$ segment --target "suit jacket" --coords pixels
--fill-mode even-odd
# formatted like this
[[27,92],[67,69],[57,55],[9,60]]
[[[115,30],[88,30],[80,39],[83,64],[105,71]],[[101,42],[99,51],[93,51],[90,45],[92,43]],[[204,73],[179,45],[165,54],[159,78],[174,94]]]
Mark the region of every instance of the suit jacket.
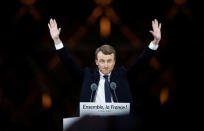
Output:
[[[119,103],[120,102],[128,102],[132,103],[132,98],[129,86],[129,81],[134,80],[134,76],[137,71],[141,70],[142,67],[146,64],[148,64],[148,62],[155,52],[156,51],[149,49],[147,46],[144,50],[134,63],[128,68],[127,69],[123,66],[119,67],[115,67],[112,72],[110,78],[110,82],[115,82],[117,86],[115,90],[116,96],[114,95],[113,94],[113,90],[111,90],[112,95],[114,102],[116,102],[116,98],[117,97]],[[93,102],[96,94],[96,90],[92,92],[91,87],[90,87],[92,83],[94,83],[98,85],[100,78],[99,72],[98,69],[92,69],[88,67],[84,69],[81,68],[73,59],[68,52],[64,46],[62,49],[56,50],[56,52],[60,59],[63,64],[66,68],[72,75],[74,77],[80,81],[82,81],[82,86],[80,98],[80,102]],[[91,93],[92,95],[92,100],[91,97]]]

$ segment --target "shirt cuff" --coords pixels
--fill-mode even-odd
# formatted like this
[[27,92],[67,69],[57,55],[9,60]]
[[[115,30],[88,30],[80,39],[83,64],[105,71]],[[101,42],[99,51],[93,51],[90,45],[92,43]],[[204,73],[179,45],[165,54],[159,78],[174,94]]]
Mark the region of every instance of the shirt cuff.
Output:
[[157,50],[159,45],[158,44],[156,45],[151,42],[148,47],[153,50]]
[[56,50],[58,50],[64,47],[63,43],[58,43],[60,44],[55,45]]

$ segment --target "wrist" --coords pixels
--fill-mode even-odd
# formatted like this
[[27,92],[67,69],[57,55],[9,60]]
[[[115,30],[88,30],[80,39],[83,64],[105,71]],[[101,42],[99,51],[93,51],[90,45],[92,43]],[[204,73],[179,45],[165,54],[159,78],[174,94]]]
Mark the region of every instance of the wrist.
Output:
[[151,42],[155,45],[158,45],[160,41],[160,40],[155,39]]
[[54,40],[54,44],[57,45],[61,43],[62,43],[62,42],[59,37],[54,39],[52,40]]

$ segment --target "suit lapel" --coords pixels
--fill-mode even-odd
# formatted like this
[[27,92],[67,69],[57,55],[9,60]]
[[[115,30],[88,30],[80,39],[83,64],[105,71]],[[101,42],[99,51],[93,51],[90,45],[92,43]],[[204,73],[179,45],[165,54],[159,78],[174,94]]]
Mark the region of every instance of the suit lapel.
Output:
[[[98,69],[95,69],[92,76],[93,84],[94,82],[97,86],[98,87],[99,81],[100,79],[100,75]],[[97,89],[93,91],[93,96],[91,102],[94,102],[96,94],[96,92],[98,88],[97,87]]]
[[115,93],[113,89],[111,89],[111,92],[114,102],[117,102],[118,97],[116,100],[117,94],[117,92],[116,91],[119,85],[119,80],[118,82],[119,78],[119,74],[116,72],[115,68],[114,68],[111,74],[110,81],[110,83],[113,82],[117,83],[116,84],[116,86]]

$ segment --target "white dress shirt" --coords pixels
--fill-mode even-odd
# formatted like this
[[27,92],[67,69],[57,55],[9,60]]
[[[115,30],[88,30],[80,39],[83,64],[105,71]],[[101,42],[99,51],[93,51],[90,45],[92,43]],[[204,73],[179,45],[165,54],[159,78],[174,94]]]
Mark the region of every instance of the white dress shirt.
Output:
[[[99,71],[100,77],[98,87],[96,91],[96,94],[94,102],[101,103],[105,103],[105,78],[103,76],[105,75],[103,73]],[[110,82],[110,78],[111,72],[110,74],[109,72],[108,77],[109,82]],[[111,101],[113,104],[113,99],[111,95]]]

